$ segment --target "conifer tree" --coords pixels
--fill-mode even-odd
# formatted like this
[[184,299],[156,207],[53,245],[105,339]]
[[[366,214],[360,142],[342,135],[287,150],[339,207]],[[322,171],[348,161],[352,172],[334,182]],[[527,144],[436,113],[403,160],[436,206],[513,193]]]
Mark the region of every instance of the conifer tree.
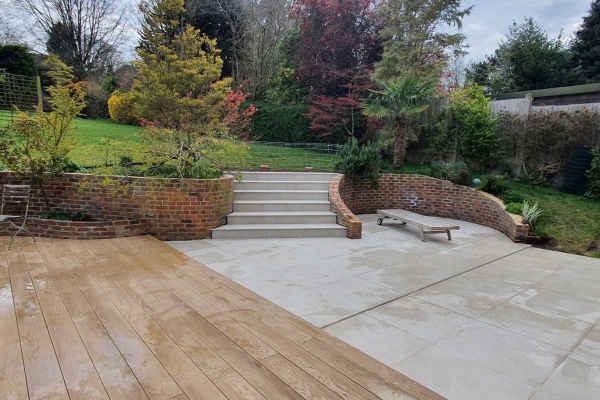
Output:
[[577,32],[572,47],[573,52],[576,65],[579,68],[584,79],[589,82],[600,82],[600,0],[593,0],[589,13],[584,19],[581,28]]

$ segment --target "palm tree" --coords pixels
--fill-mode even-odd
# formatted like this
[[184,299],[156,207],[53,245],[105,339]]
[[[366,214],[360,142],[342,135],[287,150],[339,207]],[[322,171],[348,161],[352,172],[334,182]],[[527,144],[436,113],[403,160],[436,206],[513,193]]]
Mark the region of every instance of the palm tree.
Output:
[[397,81],[388,83],[380,80],[375,81],[381,90],[372,90],[372,96],[363,103],[364,110],[363,111],[365,115],[386,121],[392,124],[395,132],[394,167],[402,167],[406,156],[407,136],[407,117],[418,114],[426,110],[429,106],[437,83],[431,79],[423,80],[413,75],[408,75]]

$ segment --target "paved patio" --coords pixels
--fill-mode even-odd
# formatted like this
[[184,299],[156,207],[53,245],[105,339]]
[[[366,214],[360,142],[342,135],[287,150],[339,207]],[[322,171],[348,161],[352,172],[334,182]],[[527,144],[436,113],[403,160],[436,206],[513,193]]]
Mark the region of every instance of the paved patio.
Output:
[[351,344],[377,359],[452,400],[485,399],[581,400],[598,398],[600,386],[600,260],[537,249],[513,243],[501,234],[485,227],[458,221],[461,229],[449,243],[443,235],[430,237],[428,243],[422,243],[416,230],[389,223],[381,228],[375,224],[376,216],[364,216],[364,240],[352,240],[341,238],[313,239],[263,239],[236,241],[214,240],[170,243],[176,248],[240,284]]

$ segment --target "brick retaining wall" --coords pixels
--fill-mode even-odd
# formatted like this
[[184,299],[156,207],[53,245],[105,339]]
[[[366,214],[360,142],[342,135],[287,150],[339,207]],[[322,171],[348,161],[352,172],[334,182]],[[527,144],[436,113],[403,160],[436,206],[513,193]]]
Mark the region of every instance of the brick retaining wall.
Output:
[[347,228],[347,237],[353,239],[360,239],[362,236],[362,222],[352,212],[347,206],[342,198],[344,196],[340,192],[340,187],[344,188],[346,187],[345,182],[346,177],[343,175],[338,175],[330,182],[329,191],[329,199],[331,206],[331,211],[337,214],[337,223]]
[[[409,210],[422,214],[456,219],[487,226],[502,232],[515,241],[522,241],[527,239],[529,228],[526,224],[519,223],[509,214],[493,199],[474,189],[468,187],[456,185],[451,182],[420,175],[408,175],[386,174],[381,176],[378,187],[374,187],[370,181],[366,180],[342,178],[338,181],[339,197],[345,208],[355,214],[370,214],[375,213],[377,209],[392,209],[397,208]],[[336,212],[342,226],[344,221],[353,219],[348,214]]]
[[[217,179],[208,180],[97,176],[78,174],[67,174],[63,177],[49,181],[44,184],[45,197],[39,187],[32,185],[31,214],[41,213],[49,210],[70,213],[83,212],[92,221],[79,221],[31,220],[29,225],[35,233],[43,236],[88,239],[103,237],[128,236],[145,233],[153,235],[162,240],[187,240],[209,238],[212,229],[225,223],[226,215],[232,212],[233,202],[233,177],[227,176]],[[0,183],[20,183],[10,173],[2,172],[0,176]],[[44,197],[48,202],[48,209],[45,205]]]

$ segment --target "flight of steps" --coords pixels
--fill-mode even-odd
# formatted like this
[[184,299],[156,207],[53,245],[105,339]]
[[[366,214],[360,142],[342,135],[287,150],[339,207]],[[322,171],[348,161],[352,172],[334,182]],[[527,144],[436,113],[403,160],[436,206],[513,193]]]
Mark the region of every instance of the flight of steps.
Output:
[[241,182],[234,182],[234,196],[233,213],[227,217],[227,224],[212,230],[212,239],[278,238],[331,237],[346,237],[346,228],[336,224],[336,215],[330,211],[328,191],[329,184],[334,175],[325,173],[243,172]]

